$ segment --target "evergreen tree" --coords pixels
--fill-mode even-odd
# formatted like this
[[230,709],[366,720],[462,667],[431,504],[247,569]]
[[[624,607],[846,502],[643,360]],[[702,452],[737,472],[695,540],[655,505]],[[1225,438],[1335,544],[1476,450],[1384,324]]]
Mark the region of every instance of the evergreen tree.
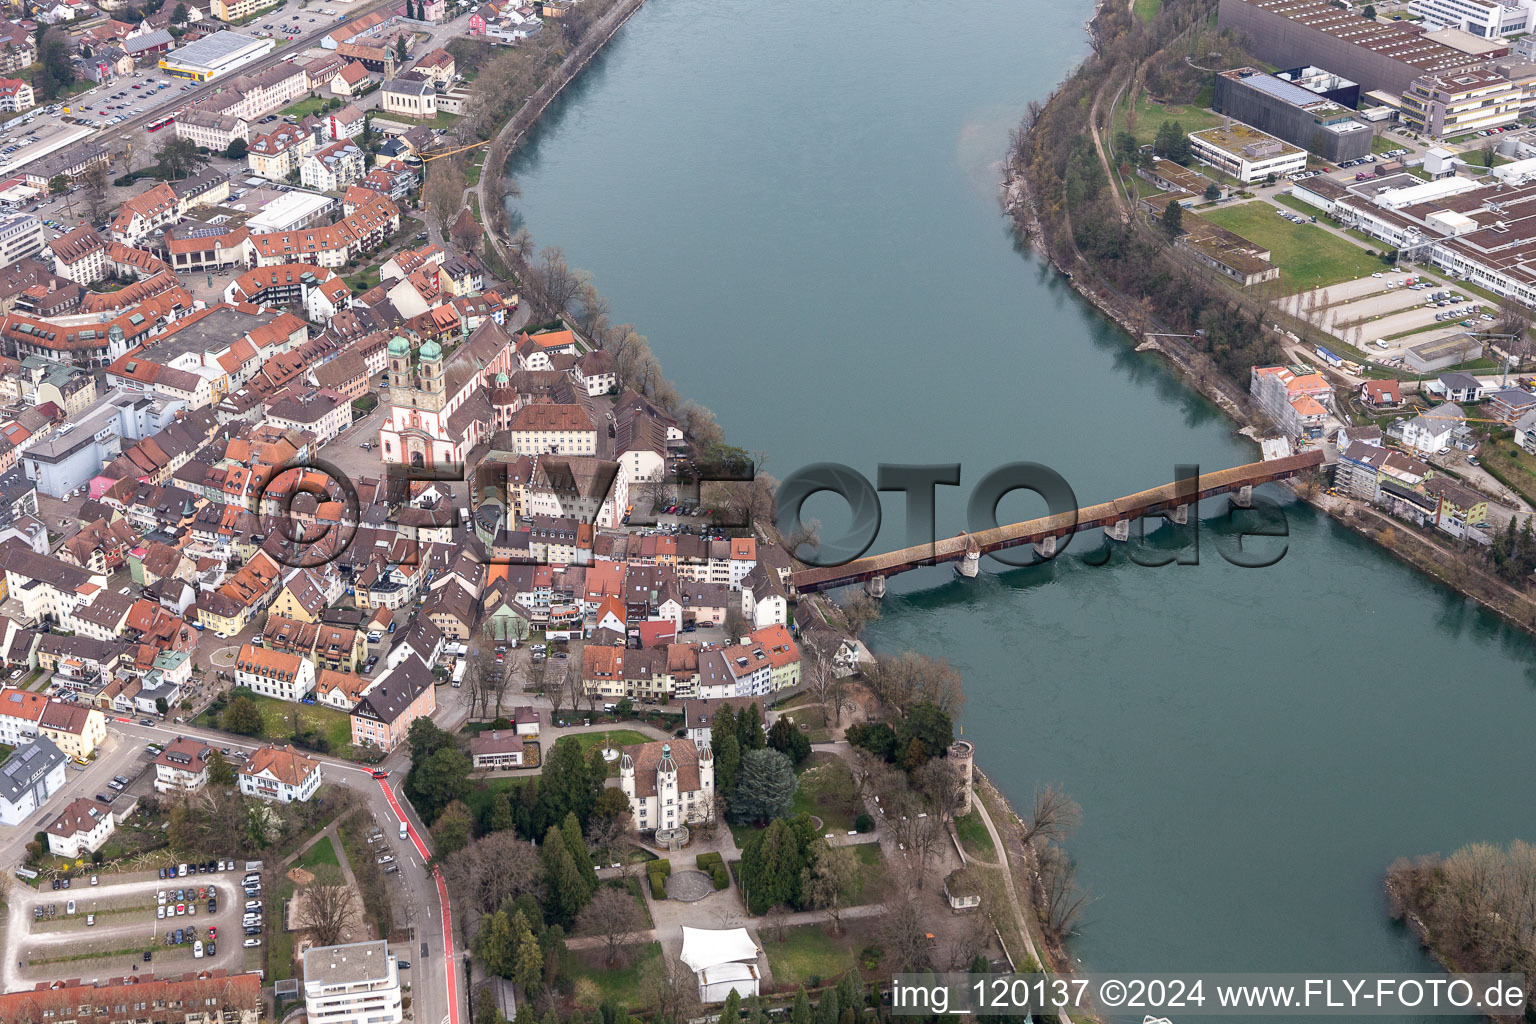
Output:
[[790,1016],[790,1024],[813,1024],[813,1015],[810,1001],[803,986],[798,991]]
[[711,745],[717,749],[726,738],[737,736],[736,713],[732,705],[726,704],[716,711],[711,724]]
[[720,1020],[721,1024],[738,1024],[741,1016],[741,998],[737,991],[733,988],[729,993],[722,1010]]
[[730,816],[736,821],[765,821],[785,815],[792,803],[798,784],[792,765],[788,757],[776,750],[763,749],[750,751],[743,756],[737,784],[729,803]]
[[516,821],[512,809],[510,797],[507,792],[503,791],[496,795],[491,804],[485,827],[486,832],[504,831],[515,827]]
[[840,1007],[838,990],[834,987],[828,987],[823,992],[817,1004],[816,1011],[816,1024],[839,1024]]
[[548,899],[547,909],[551,918],[564,926],[571,924],[588,899],[585,879],[574,859],[559,827],[551,826],[546,834],[541,852]]
[[540,797],[549,823],[562,823],[567,813],[574,813],[583,829],[587,823],[592,807],[605,779],[601,774],[595,778],[578,742],[575,737],[565,736],[556,743],[543,771]]
[[729,800],[733,794],[739,774],[741,759],[741,750],[738,739],[733,735],[728,735],[715,746],[715,783],[717,791]]
[[770,730],[767,739],[768,746],[788,756],[794,764],[798,765],[805,761],[811,752],[811,744],[807,735],[799,730],[788,716],[781,716]]
[[761,749],[767,744],[761,714],[756,704],[749,704],[744,710],[738,720],[738,736],[743,752]]
[[843,975],[838,984],[839,998],[839,1003],[845,1013],[851,1008],[856,1015],[860,1015],[864,1004],[864,994],[857,970],[850,970]]
[[543,960],[542,953],[529,925],[520,912],[515,912],[512,917],[510,923],[515,949],[513,971],[513,981],[531,997],[541,982],[543,974]]
[[474,941],[473,948],[475,955],[491,974],[505,978],[511,977],[514,971],[516,947],[508,916],[505,911],[498,911],[483,919]]
[[1170,242],[1177,238],[1182,233],[1183,207],[1176,201],[1171,201],[1166,205],[1161,221],[1161,229]]
[[598,887],[598,879],[591,856],[586,847],[581,828],[573,812],[566,815],[561,827],[563,839],[583,879],[585,892],[583,902],[591,897]]

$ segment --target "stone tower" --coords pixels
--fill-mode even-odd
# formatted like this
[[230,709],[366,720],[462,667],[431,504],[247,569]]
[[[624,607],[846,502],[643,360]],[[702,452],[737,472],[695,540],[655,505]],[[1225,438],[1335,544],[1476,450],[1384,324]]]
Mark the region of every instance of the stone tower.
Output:
[[407,399],[406,394],[414,385],[411,363],[411,348],[409,340],[402,336],[394,336],[387,346],[388,370],[388,380],[391,391],[390,400],[392,405],[406,405],[411,404]]
[[443,373],[443,352],[441,347],[435,340],[424,343],[418,352],[420,357],[418,380],[420,406],[425,409],[440,412],[446,403],[447,398]]
[[947,757],[959,771],[964,783],[962,804],[954,813],[959,816],[969,813],[971,808],[974,773],[973,765],[974,759],[974,746],[971,742],[961,739],[956,741],[948,748]]

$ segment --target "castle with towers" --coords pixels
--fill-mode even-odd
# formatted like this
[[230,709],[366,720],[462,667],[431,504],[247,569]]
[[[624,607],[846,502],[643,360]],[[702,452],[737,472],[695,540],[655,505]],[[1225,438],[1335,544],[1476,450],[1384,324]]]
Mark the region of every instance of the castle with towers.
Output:
[[619,764],[621,790],[628,797],[636,831],[647,832],[707,820],[717,812],[714,803],[714,757],[707,743],[700,745],[689,739],[673,739],[668,741],[655,741],[623,748]]

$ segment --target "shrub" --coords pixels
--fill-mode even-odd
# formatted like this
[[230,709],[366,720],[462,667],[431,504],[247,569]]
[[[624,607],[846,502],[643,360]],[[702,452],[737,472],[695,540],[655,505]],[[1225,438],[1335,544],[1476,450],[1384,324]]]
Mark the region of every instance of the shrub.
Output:
[[712,870],[713,886],[716,891],[726,889],[729,883],[728,872],[723,864],[716,864]]
[[666,899],[665,884],[665,876],[659,871],[652,870],[648,872],[648,876],[652,897],[656,899]]
[[867,833],[873,831],[875,827],[875,823],[873,817],[866,812],[862,812],[856,817],[854,825],[857,832],[862,833]]
[[669,860],[665,859],[659,859],[650,863],[647,870],[660,872],[664,878],[670,876],[671,872],[671,865]]
[[715,866],[723,864],[723,858],[719,852],[707,852],[698,855],[696,858],[696,865],[701,871],[709,872],[713,870]]

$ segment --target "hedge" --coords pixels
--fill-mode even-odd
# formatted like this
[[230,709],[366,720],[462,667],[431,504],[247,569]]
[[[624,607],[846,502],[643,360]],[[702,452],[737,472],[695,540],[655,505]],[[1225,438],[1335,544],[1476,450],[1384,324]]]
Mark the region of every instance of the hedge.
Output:
[[729,884],[728,873],[723,863],[718,863],[713,868],[712,874],[713,882],[713,886],[716,891],[725,889]]
[[708,852],[697,855],[696,860],[696,865],[698,869],[706,872],[710,872],[714,866],[723,864],[723,858],[721,854],[717,852]]
[[671,873],[671,865],[669,860],[665,859],[659,859],[648,864],[647,871],[656,871],[662,873],[664,877],[669,877]]
[[648,875],[651,892],[654,899],[666,899],[665,882],[665,877],[660,871],[649,871]]

